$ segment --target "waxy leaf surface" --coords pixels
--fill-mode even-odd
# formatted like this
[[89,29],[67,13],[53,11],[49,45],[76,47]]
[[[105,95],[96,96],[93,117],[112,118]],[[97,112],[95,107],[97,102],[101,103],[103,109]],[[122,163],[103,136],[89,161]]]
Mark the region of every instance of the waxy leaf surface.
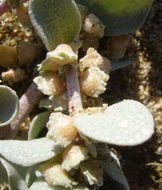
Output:
[[53,157],[60,152],[60,148],[57,146],[55,144],[52,140],[45,138],[39,138],[41,139],[36,139],[27,141],[15,140],[1,140],[0,143],[0,154],[6,159],[16,164],[24,166],[30,166],[35,164],[41,162],[45,161]]
[[[9,187],[10,185],[10,190],[28,190],[28,188],[24,180],[25,172],[26,172],[26,168],[24,168],[20,166],[13,164],[4,159],[5,158],[0,157],[0,161],[5,169],[7,173],[8,177]],[[2,173],[1,174],[2,176]]]
[[82,187],[82,185],[78,186],[74,186],[72,189],[70,188],[65,188],[61,186],[57,186],[53,187],[49,186],[47,182],[42,178],[39,179],[33,183],[31,187],[30,186],[29,190],[39,190],[37,189],[41,190],[89,190],[89,188],[87,188],[87,187],[83,185]]
[[50,113],[49,111],[45,111],[47,112],[43,112],[39,114],[34,117],[30,126],[30,128],[28,134],[28,140],[34,139],[38,137],[40,133],[43,129],[44,128],[46,127],[46,124],[48,121]]
[[88,137],[97,141],[112,144],[123,146],[128,146],[137,145],[142,143],[149,139],[152,135],[154,131],[154,121],[152,115],[146,106],[145,106],[139,102],[132,100],[126,100],[108,107],[105,111],[89,115],[85,114],[81,114],[81,115],[74,118],[74,123],[78,130],[84,135]]

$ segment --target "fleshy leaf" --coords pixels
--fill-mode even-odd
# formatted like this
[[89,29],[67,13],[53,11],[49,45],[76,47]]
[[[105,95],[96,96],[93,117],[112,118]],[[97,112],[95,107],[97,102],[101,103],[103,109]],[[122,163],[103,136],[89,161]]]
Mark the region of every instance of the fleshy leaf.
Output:
[[37,172],[39,168],[42,163],[38,163],[40,164],[36,164],[27,168],[26,174],[25,177],[25,183],[26,183],[29,188],[33,182],[37,180],[37,177],[36,172]]
[[94,142],[90,141],[92,140],[90,139],[85,136],[81,134],[80,135],[82,139],[83,139],[84,143],[87,148],[90,155],[95,158],[97,157],[97,152]]
[[20,166],[16,166],[16,165],[9,162],[1,157],[0,156],[0,160],[5,169],[6,169],[8,177],[8,181],[10,186],[10,189],[15,190],[28,190],[27,185],[26,185],[24,180],[23,177],[26,170],[26,168],[21,167],[20,169]]
[[34,117],[31,124],[28,134],[28,140],[34,139],[38,137],[40,133],[46,125],[46,124],[48,121],[50,113],[51,112],[48,111],[41,113]]
[[80,116],[75,116],[74,123],[78,130],[84,135],[97,141],[112,144],[123,146],[128,146],[137,145],[142,143],[149,139],[152,135],[154,131],[154,121],[152,116],[148,108],[139,102],[132,100],[126,100],[119,103],[113,104],[115,105],[110,106],[104,111],[89,115],[85,114],[81,114]]
[[151,7],[153,0],[141,0],[143,1],[135,0],[85,0],[78,0],[81,4],[86,5],[88,6],[89,10],[97,16],[102,20],[106,27],[105,32],[106,35],[115,35],[126,34],[132,32],[137,29],[143,24],[146,19]]
[[52,140],[45,138],[39,138],[41,139],[36,139],[27,141],[15,140],[1,140],[0,143],[0,154],[5,158],[10,161],[19,165],[26,166],[30,166],[35,164],[41,162],[45,161],[53,157],[60,152],[60,148],[57,146],[55,144]]
[[7,125],[13,121],[16,117],[18,113],[19,107],[19,100],[17,95],[16,92],[9,87],[5,85],[0,85],[0,110],[1,108],[0,115],[0,127],[3,126]]
[[110,161],[106,162],[107,161],[102,161],[102,165],[105,172],[106,173],[112,178],[119,183],[126,189],[124,190],[129,190],[129,186],[125,176],[124,175],[124,174],[121,168],[120,167],[120,163],[117,157],[111,152],[110,152],[112,157],[111,157],[112,159]]
[[45,45],[49,52],[50,51],[54,49],[55,49],[57,45],[65,43],[69,43],[73,41],[79,33],[81,29],[81,17],[78,9],[74,0],[45,0],[31,0],[30,3],[29,8],[29,12],[31,20],[32,23],[40,38],[41,38]]
[[54,190],[54,188],[50,186],[49,185],[42,177],[41,179],[39,179],[32,184],[29,189],[30,190],[39,190],[37,189],[42,190]]
[[33,183],[31,187],[30,186],[29,190],[39,190],[37,189],[42,190],[89,190],[89,188],[87,188],[87,187],[83,185],[84,186],[80,185],[76,186],[71,189],[72,188],[66,188],[59,186],[52,187],[48,185],[48,183],[42,178],[39,179]]

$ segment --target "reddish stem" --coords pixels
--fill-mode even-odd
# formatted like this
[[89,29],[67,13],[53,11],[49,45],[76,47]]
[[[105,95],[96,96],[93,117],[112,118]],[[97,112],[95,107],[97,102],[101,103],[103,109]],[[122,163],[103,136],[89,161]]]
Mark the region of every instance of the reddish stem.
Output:
[[78,72],[76,67],[69,65],[66,72],[66,76],[67,90],[69,106],[69,113],[73,115],[74,114],[81,110],[82,108],[82,100],[81,100],[79,84],[78,79]]
[[7,3],[6,1],[2,1],[1,3],[0,1],[0,16],[1,16],[6,12],[11,10],[11,8]]
[[19,112],[17,117],[16,118],[10,125],[3,127],[0,128],[0,139],[10,139],[15,137],[21,125],[25,120],[29,114],[33,109],[35,105],[39,102],[41,97],[42,97],[42,93],[38,90],[36,84],[33,82],[29,87],[28,89],[23,95],[20,99],[19,104]]

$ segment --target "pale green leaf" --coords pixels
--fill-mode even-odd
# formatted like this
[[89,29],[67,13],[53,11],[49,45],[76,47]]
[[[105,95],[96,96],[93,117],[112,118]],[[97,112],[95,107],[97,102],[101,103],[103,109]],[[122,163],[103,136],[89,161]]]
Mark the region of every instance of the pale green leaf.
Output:
[[48,183],[42,178],[41,178],[37,180],[30,186],[29,190],[54,190],[54,188],[48,185]]
[[13,140],[1,140],[0,143],[0,154],[5,158],[10,161],[19,165],[26,166],[30,166],[35,164],[41,162],[45,161],[53,157],[60,152],[60,148],[58,146],[57,147],[53,141],[47,138],[39,138],[41,139],[27,140],[29,141]]
[[6,169],[8,177],[9,187],[10,185],[10,190],[28,190],[27,186],[23,178],[25,171],[26,173],[26,168],[21,167],[11,163],[4,159],[5,158],[0,157],[0,160],[5,169]]
[[36,164],[27,168],[26,174],[25,177],[25,183],[26,183],[29,188],[33,182],[37,180],[37,177],[36,172],[37,172],[39,168],[42,163],[38,163],[40,164]]
[[79,11],[74,0],[30,0],[29,11],[31,21],[37,33],[44,43],[49,52],[50,51],[54,49],[55,49],[57,45],[61,44],[66,43],[66,44],[71,42],[76,38],[79,33],[81,29],[81,19]]
[[1,108],[0,115],[0,127],[5,126],[12,122],[16,117],[18,113],[19,109],[19,99],[15,91],[13,90],[9,87],[5,85],[0,85],[0,110]]
[[44,128],[46,127],[46,124],[48,121],[50,113],[49,111],[45,111],[47,112],[43,112],[39,114],[34,117],[30,126],[30,128],[28,134],[28,140],[34,139],[38,137],[40,133],[43,129]]
[[97,16],[102,20],[106,27],[105,32],[106,35],[115,35],[126,34],[132,32],[137,29],[143,24],[147,17],[151,7],[153,0],[125,0],[78,0],[80,3],[88,6],[90,12],[94,13]]
[[139,102],[132,100],[126,100],[119,103],[113,104],[115,105],[110,106],[104,111],[89,115],[87,114],[81,114],[75,117],[74,123],[78,130],[80,132],[84,135],[97,141],[102,142],[123,146],[128,146],[137,145],[142,143],[149,139],[152,135],[154,131],[154,122],[153,117],[148,108]]
[[47,182],[42,178],[39,179],[33,183],[29,189],[30,190],[39,190],[37,189],[41,190],[88,190],[90,189],[85,186],[83,185],[74,186],[72,189],[70,188],[66,188],[61,186],[57,186],[53,187],[49,186]]

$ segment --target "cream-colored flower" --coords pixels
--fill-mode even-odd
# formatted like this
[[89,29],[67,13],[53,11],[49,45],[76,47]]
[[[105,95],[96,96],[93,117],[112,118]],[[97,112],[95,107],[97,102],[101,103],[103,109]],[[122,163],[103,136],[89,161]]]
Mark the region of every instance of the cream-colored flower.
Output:
[[73,124],[73,119],[69,116],[63,114],[59,112],[60,113],[52,113],[50,116],[49,120],[47,124],[47,127],[49,130],[47,134],[47,137],[55,141],[57,145],[64,147],[68,146],[76,137],[77,135],[77,130]]
[[86,31],[88,33],[93,34],[93,35],[98,37],[101,38],[104,36],[104,31],[105,27],[100,19],[93,14],[89,14],[85,20],[83,26],[84,31]]
[[55,73],[49,73],[51,74],[46,74],[41,76],[35,77],[33,81],[36,83],[38,88],[43,94],[51,96],[52,95],[58,95],[64,92],[65,89],[65,85],[62,79]]
[[71,63],[73,63],[78,60],[78,55],[73,51],[70,45],[65,44],[61,44],[57,46],[55,50],[48,52],[47,55],[46,59],[39,65],[38,66],[38,70],[41,71],[56,71],[60,68],[58,67],[61,66]]
[[80,80],[80,85],[81,91],[87,95],[88,96],[94,97],[98,97],[101,94],[106,90],[106,82],[108,81],[109,77],[109,76],[102,71],[97,67],[90,67],[89,69],[82,73]]
[[55,162],[53,163],[45,163],[44,165],[40,166],[40,171],[43,175],[48,184],[52,186],[62,186],[66,188],[71,188],[74,186],[72,185],[77,185],[77,182],[74,181],[70,175],[66,171],[62,169],[61,164],[59,162]]
[[79,68],[80,72],[82,72],[91,67],[97,67],[104,71],[105,73],[109,73],[110,69],[110,60],[106,58],[101,55],[93,48],[89,48],[87,51],[87,53],[83,58],[79,60]]
[[86,147],[77,145],[69,145],[71,146],[67,147],[63,153],[63,155],[62,168],[66,170],[66,171],[70,171],[73,168],[77,168],[80,163],[81,162],[86,159],[88,155],[88,151]]

